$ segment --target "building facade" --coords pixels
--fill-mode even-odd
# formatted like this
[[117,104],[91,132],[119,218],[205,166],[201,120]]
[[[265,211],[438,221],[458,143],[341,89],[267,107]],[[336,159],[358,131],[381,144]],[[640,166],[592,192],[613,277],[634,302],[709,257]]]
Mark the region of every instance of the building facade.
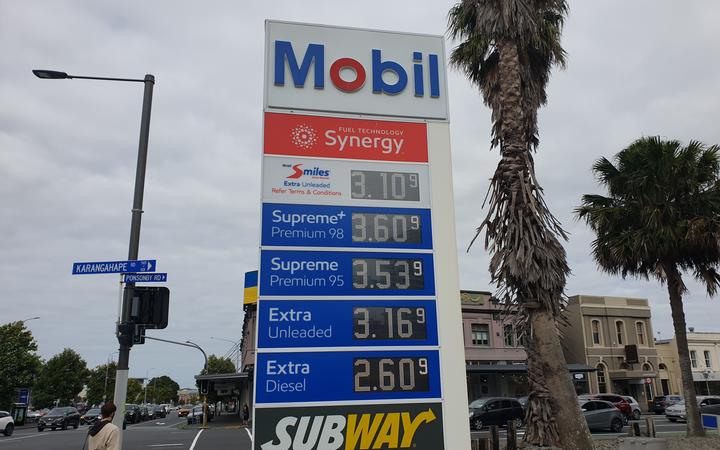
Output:
[[652,331],[650,306],[647,299],[577,295],[569,298],[565,316],[567,320],[562,326],[565,357],[568,363],[578,363],[585,364],[596,369],[590,376],[586,393],[611,393],[633,396],[643,408],[647,408],[648,404],[656,394],[659,362]]
[[[696,332],[691,328],[687,335],[691,367],[697,395],[720,395],[720,333],[708,332]],[[660,361],[659,369],[660,386],[661,392],[682,395],[682,386],[676,338],[656,342]]]

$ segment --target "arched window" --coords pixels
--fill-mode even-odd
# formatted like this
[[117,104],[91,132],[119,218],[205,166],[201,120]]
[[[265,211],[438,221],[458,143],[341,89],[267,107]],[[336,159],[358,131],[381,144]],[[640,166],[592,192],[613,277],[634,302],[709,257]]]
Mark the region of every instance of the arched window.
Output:
[[591,321],[591,325],[592,341],[593,345],[597,346],[601,345],[602,340],[600,328],[600,321],[595,319]]
[[652,372],[653,370],[653,368],[651,364],[646,362],[642,366],[642,370],[645,372]]
[[645,326],[644,322],[637,321],[636,323],[637,345],[640,346],[646,346],[647,344],[646,336],[645,331]]
[[665,364],[661,363],[659,365],[659,370],[667,370],[667,366]]
[[624,321],[618,319],[615,323],[616,334],[617,342],[618,346],[622,346],[625,345],[625,328]]
[[602,394],[607,392],[606,369],[604,364],[600,363],[596,367],[598,372],[596,373],[598,384],[598,392]]

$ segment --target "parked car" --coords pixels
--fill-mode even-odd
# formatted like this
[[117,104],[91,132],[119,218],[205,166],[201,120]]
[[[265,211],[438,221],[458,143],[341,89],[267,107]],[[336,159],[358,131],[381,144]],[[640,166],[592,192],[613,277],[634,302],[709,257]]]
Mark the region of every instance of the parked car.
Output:
[[193,407],[192,405],[182,405],[178,410],[178,417],[186,417]]
[[671,406],[680,402],[683,401],[683,397],[679,395],[669,395],[667,396],[656,396],[653,400],[651,407],[651,411],[655,414],[664,414],[667,407]]
[[0,429],[5,436],[11,436],[14,430],[14,420],[12,416],[8,412],[4,411],[0,411]]
[[529,400],[529,396],[524,396],[516,399],[518,400],[518,401],[525,410],[526,408]]
[[38,421],[37,429],[40,433],[46,428],[53,430],[60,428],[65,431],[69,425],[76,429],[80,426],[80,415],[75,407],[56,407],[51,410]]
[[623,418],[625,423],[632,417],[633,412],[629,402],[622,396],[614,394],[598,394],[594,395],[594,399],[600,400],[607,401],[611,403],[617,407],[623,414]]
[[94,408],[89,410],[80,416],[80,425],[86,424],[91,425],[102,418],[100,408]]
[[579,405],[588,425],[591,430],[609,430],[616,433],[622,432],[624,422],[624,414],[612,403],[608,401],[598,400],[580,400]]
[[634,397],[628,396],[622,396],[629,404],[631,408],[631,415],[630,417],[634,420],[640,420],[642,412],[641,411],[639,403],[638,403]]
[[167,414],[165,407],[161,405],[157,405],[154,409],[155,417],[158,418],[165,418]]
[[155,420],[156,418],[156,405],[149,404],[145,406],[145,407],[147,411],[147,416],[148,420]]
[[[700,414],[720,414],[720,397],[716,396],[697,396],[698,405],[700,409]],[[665,409],[665,414],[667,419],[672,422],[680,420],[687,421],[686,404],[684,400]]]
[[131,424],[137,423],[141,421],[141,413],[140,409],[138,405],[130,404],[126,404],[125,409],[125,416],[124,421]]
[[472,429],[479,430],[488,425],[506,425],[508,421],[515,421],[518,427],[523,425],[525,413],[523,408],[518,399],[501,397],[494,397],[490,398],[483,398],[473,401],[469,406],[469,415],[470,425]]
[[[203,405],[196,405],[187,415],[187,424],[201,424],[203,421]],[[209,412],[207,421],[210,422],[215,415],[208,405],[208,410]]]

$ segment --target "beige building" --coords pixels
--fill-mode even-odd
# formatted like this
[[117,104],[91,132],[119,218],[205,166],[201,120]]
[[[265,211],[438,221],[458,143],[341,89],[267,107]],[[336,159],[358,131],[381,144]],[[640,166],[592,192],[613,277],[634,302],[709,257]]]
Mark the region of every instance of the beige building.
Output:
[[[706,332],[696,332],[691,328],[687,335],[692,371],[697,395],[720,395],[720,333]],[[659,359],[659,374],[661,391],[665,393],[682,395],[682,387],[676,338],[656,342]]]
[[595,373],[591,374],[588,385],[589,393],[611,393],[634,396],[644,409],[655,395],[658,364],[658,356],[653,337],[650,308],[647,299],[578,295],[570,297],[566,313],[567,323],[563,325],[564,349],[567,362],[585,364],[596,369]]

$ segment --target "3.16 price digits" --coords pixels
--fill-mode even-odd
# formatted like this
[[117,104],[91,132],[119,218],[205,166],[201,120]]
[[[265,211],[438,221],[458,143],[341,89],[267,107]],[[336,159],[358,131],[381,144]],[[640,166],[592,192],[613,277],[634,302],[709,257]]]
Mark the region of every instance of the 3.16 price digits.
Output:
[[386,358],[354,358],[354,392],[372,392],[376,391],[387,392],[396,392],[409,391],[420,392],[429,390],[428,359],[424,357],[390,357]]
[[356,289],[376,289],[407,290],[420,290],[424,288],[423,265],[423,260],[405,259],[354,258],[352,261],[353,287]]
[[361,340],[426,339],[427,335],[425,308],[421,307],[414,308],[404,307],[354,307],[353,312],[354,338]]
[[393,214],[352,213],[352,238],[353,242],[376,242],[409,243],[416,244],[422,242],[421,219],[419,215]]
[[351,198],[356,199],[385,200],[412,201],[420,201],[419,177],[419,173],[392,172],[357,170],[351,170]]

